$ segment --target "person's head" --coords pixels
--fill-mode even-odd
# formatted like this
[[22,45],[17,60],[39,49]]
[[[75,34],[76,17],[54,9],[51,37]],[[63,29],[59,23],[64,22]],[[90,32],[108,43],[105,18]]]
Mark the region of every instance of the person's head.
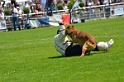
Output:
[[25,1],[25,5],[26,4],[29,2]]
[[30,2],[29,5],[32,5],[34,3]]
[[20,7],[19,6],[15,7],[18,9],[16,10],[20,10]]
[[85,11],[87,9],[84,7],[83,6],[82,11]]
[[14,7],[14,5],[11,5],[12,10]]
[[58,21],[59,25],[59,29],[57,30],[57,34],[61,34],[59,33],[65,34],[65,27],[62,21]]
[[36,0],[36,2],[39,2],[39,0]]
[[92,2],[92,0],[89,0],[89,2]]
[[[58,29],[57,32],[57,34],[60,34],[65,35],[65,29]],[[65,28],[65,26],[63,25],[59,26],[61,27],[61,26]]]
[[63,3],[63,6],[66,6],[66,3]]
[[36,6],[37,5],[33,6],[33,10],[36,10]]

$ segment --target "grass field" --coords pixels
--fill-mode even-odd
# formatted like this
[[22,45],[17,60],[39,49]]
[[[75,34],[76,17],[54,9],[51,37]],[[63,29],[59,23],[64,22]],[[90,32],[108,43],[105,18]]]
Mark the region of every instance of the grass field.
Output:
[[113,46],[110,48],[108,52],[91,52],[92,55],[83,57],[78,56],[68,57],[61,57],[61,53],[60,55],[56,50],[55,51],[53,39],[56,34],[58,27],[50,27],[34,29],[18,31],[2,32],[0,32],[0,82],[124,82],[124,30],[124,17],[120,17],[118,18],[114,18],[102,20],[89,21],[84,23],[74,24],[73,24],[77,29],[82,30],[91,34],[98,40],[96,41],[107,41],[112,38],[113,38],[115,42]]

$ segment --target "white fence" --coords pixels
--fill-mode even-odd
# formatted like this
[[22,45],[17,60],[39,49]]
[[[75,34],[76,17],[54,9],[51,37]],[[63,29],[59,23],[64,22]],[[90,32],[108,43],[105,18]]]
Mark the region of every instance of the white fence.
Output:
[[124,2],[122,3],[116,3],[108,5],[101,5],[97,6],[85,7],[83,9],[79,9],[75,11],[74,9],[73,11],[72,14],[73,12],[72,16],[74,19],[74,21],[76,21],[80,19],[90,20],[99,19],[107,18],[112,17],[123,16],[124,14]]

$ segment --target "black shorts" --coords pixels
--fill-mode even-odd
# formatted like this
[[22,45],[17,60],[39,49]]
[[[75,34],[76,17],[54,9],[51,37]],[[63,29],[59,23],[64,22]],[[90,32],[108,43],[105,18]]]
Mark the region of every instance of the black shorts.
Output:
[[[69,46],[66,48],[65,55],[66,56],[80,56],[82,53],[82,46],[84,45],[78,44],[76,45]],[[97,45],[96,48],[92,51],[99,51]]]
[[66,48],[65,55],[66,56],[78,56],[82,54],[82,46],[84,45],[78,44],[76,45],[69,46]]

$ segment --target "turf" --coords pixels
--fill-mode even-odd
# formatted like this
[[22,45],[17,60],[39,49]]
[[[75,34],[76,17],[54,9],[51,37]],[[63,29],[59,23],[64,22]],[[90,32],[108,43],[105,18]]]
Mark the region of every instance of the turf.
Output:
[[119,18],[115,18],[107,19],[90,21],[83,23],[73,24],[77,29],[82,30],[91,34],[98,40],[96,41],[107,41],[112,38],[113,38],[115,42],[113,46],[106,52],[94,52],[92,51],[90,56],[81,57],[79,56],[65,57],[61,57],[61,54],[56,51],[54,47],[54,44],[53,39],[56,34],[58,27],[48,27],[33,29],[19,31],[1,32],[0,33],[0,82],[123,82],[124,80],[124,54],[123,49],[124,41],[124,17],[117,17]]

